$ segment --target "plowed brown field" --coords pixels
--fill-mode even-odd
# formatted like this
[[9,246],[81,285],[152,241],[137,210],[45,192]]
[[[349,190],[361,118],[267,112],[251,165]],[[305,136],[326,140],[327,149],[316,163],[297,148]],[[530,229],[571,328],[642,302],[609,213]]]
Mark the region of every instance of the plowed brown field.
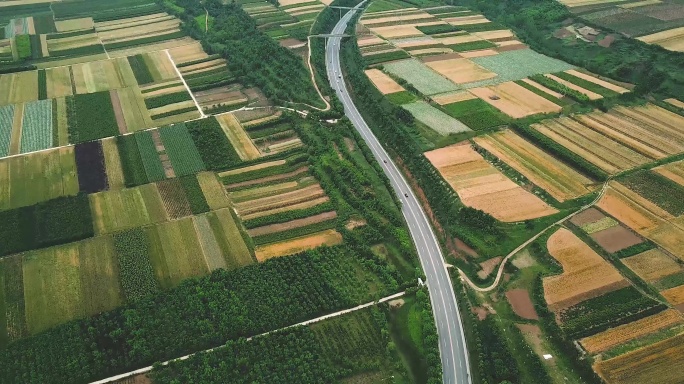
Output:
[[597,188],[590,179],[584,176],[572,168],[510,130],[504,131],[475,138],[475,142],[519,172],[535,184],[548,192],[556,199],[561,202],[571,199],[577,198],[593,191]]
[[576,304],[580,302],[629,285],[628,281],[624,279],[616,269],[568,229],[561,228],[548,239],[547,245],[549,253],[563,266],[563,274],[546,278],[543,282],[545,297],[550,309],[556,311]]
[[594,354],[602,352],[616,346],[638,338],[680,323],[684,320],[681,313],[673,309],[669,309],[661,312],[624,325],[619,326],[586,338],[580,340],[581,345],[590,353]]
[[323,245],[335,245],[342,242],[342,236],[334,230],[327,230],[303,237],[277,243],[273,243],[263,246],[257,246],[255,250],[257,261],[262,262],[273,257],[284,256],[319,247]]
[[666,276],[682,272],[684,269],[677,262],[661,251],[657,249],[653,249],[621,260],[622,262],[641,278],[648,282],[652,282]]
[[458,144],[424,153],[425,155],[457,193],[464,204],[487,212],[499,220],[507,222],[520,221],[544,216],[559,212],[534,195],[513,182],[491,165],[480,155],[468,145],[462,145]]
[[680,369],[684,364],[684,333],[670,338],[613,358],[595,364],[594,368],[608,384],[643,384],[647,383],[670,384],[679,384],[684,382],[684,370]]

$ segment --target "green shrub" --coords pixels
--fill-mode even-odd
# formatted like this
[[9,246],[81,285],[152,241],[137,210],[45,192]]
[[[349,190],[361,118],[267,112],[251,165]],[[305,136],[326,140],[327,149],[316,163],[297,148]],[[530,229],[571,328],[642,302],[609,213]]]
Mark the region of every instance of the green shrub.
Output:
[[113,235],[114,242],[119,268],[119,274],[122,287],[127,300],[132,301],[138,300],[159,291],[159,287],[154,275],[154,271],[149,257],[150,251],[148,241],[143,229],[137,228],[117,233]]
[[192,212],[195,215],[210,211],[210,209],[197,179],[196,175],[188,175],[180,177],[181,184],[184,190]]
[[31,43],[29,35],[17,35],[15,38],[15,43],[18,54],[19,60],[24,60],[32,57]]
[[135,55],[126,57],[128,61],[138,84],[142,85],[154,82],[154,79],[146,63],[142,54]]
[[95,92],[97,93],[80,94],[67,97],[68,121],[68,129],[71,143],[79,143],[98,139],[111,136],[117,136],[119,132],[116,117],[113,108],[109,91]]
[[185,124],[194,142],[207,169],[214,171],[219,171],[227,169],[241,162],[240,158],[231,144],[228,140],[220,125],[214,117],[186,122]]
[[169,94],[161,95],[148,98],[145,99],[145,104],[148,109],[152,109],[160,107],[167,105],[181,102],[189,100],[193,100],[188,92],[184,90],[185,91],[181,91]]

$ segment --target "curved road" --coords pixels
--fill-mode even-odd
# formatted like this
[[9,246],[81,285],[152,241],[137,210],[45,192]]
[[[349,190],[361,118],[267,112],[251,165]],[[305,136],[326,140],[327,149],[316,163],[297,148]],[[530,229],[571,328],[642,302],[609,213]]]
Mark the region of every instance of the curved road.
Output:
[[[402,210],[415,244],[426,278],[439,337],[439,346],[443,370],[443,382],[451,384],[470,384],[470,378],[467,351],[459,313],[453,288],[445,266],[439,245],[426,216],[418,200],[398,169],[365,122],[349,96],[343,79],[339,56],[341,37],[329,37],[326,49],[326,60],[327,74],[332,87],[343,104],[345,113],[364,139],[391,182],[393,188],[402,201]],[[356,10],[350,10],[337,24],[331,33],[334,35],[342,35]],[[359,8],[363,3],[354,8]]]

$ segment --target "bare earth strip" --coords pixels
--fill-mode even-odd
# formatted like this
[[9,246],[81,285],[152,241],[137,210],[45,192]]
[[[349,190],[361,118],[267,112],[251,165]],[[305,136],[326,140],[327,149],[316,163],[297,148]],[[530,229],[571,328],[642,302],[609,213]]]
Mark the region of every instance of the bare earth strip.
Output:
[[253,219],[255,218],[273,215],[279,213],[290,211],[294,210],[305,209],[328,202],[330,197],[325,196],[305,201],[300,203],[288,204],[288,205],[258,212],[251,214],[241,216],[245,220]]
[[670,309],[654,315],[646,317],[630,323],[616,327],[592,336],[584,338],[580,341],[583,346],[589,353],[594,354],[605,351],[613,347],[675,325],[681,323],[684,319],[681,313],[674,309]]
[[684,161],[672,163],[655,168],[652,170],[658,173],[683,186],[684,186]]
[[342,242],[342,236],[336,231],[331,229],[313,234],[311,235],[282,242],[256,247],[255,252],[258,261],[262,262],[273,257],[284,256],[316,248],[323,245],[335,245]]
[[371,81],[378,89],[382,94],[389,94],[406,90],[390,77],[381,71],[377,69],[370,69],[365,71],[366,74]]
[[249,172],[286,164],[286,160],[276,160],[274,161],[266,162],[257,164],[250,166],[222,172],[218,173],[219,177],[223,177]]
[[261,154],[233,114],[229,113],[226,113],[221,115],[217,115],[216,118],[226,135],[233,145],[242,160],[252,160],[260,157]]
[[273,224],[255,228],[248,230],[248,234],[252,237],[260,236],[302,227],[309,225],[323,222],[334,219],[337,215],[335,211],[331,211],[300,219],[293,220],[283,223]]
[[542,113],[560,112],[563,108],[513,82],[507,82],[498,85],[487,87],[470,89],[470,92],[479,97],[486,102],[510,116],[514,118],[519,118]]

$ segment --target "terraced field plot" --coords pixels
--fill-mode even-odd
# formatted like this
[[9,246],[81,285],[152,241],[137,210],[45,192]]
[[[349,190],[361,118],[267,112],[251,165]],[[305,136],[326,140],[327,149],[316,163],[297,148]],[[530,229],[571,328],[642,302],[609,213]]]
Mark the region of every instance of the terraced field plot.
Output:
[[558,211],[551,207],[534,195],[513,182],[491,165],[480,155],[468,145],[462,145],[458,144],[424,153],[425,155],[455,191],[465,205],[485,211],[499,220],[506,222],[512,222],[526,220],[554,214]]
[[593,181],[566,164],[562,162],[540,148],[529,142],[512,131],[508,130],[476,138],[475,142],[519,172],[538,186],[548,192],[557,200],[561,202],[579,197],[591,192],[596,189]]
[[684,131],[682,127],[683,117],[653,105],[638,107],[616,107],[607,113],[597,112],[586,115],[579,115],[543,121],[532,127],[608,173],[614,173],[631,168],[684,151]]
[[662,208],[618,182],[611,181],[605,194],[597,204],[600,208],[634,231],[652,241],[678,258],[684,261],[684,248],[681,241],[684,235],[684,226],[680,217],[674,216]]
[[629,285],[628,281],[624,279],[617,270],[571,232],[566,229],[561,228],[550,237],[547,243],[550,255],[554,257],[563,267],[563,274],[550,277],[544,279],[544,295],[550,309],[555,311],[572,306],[586,300]]

